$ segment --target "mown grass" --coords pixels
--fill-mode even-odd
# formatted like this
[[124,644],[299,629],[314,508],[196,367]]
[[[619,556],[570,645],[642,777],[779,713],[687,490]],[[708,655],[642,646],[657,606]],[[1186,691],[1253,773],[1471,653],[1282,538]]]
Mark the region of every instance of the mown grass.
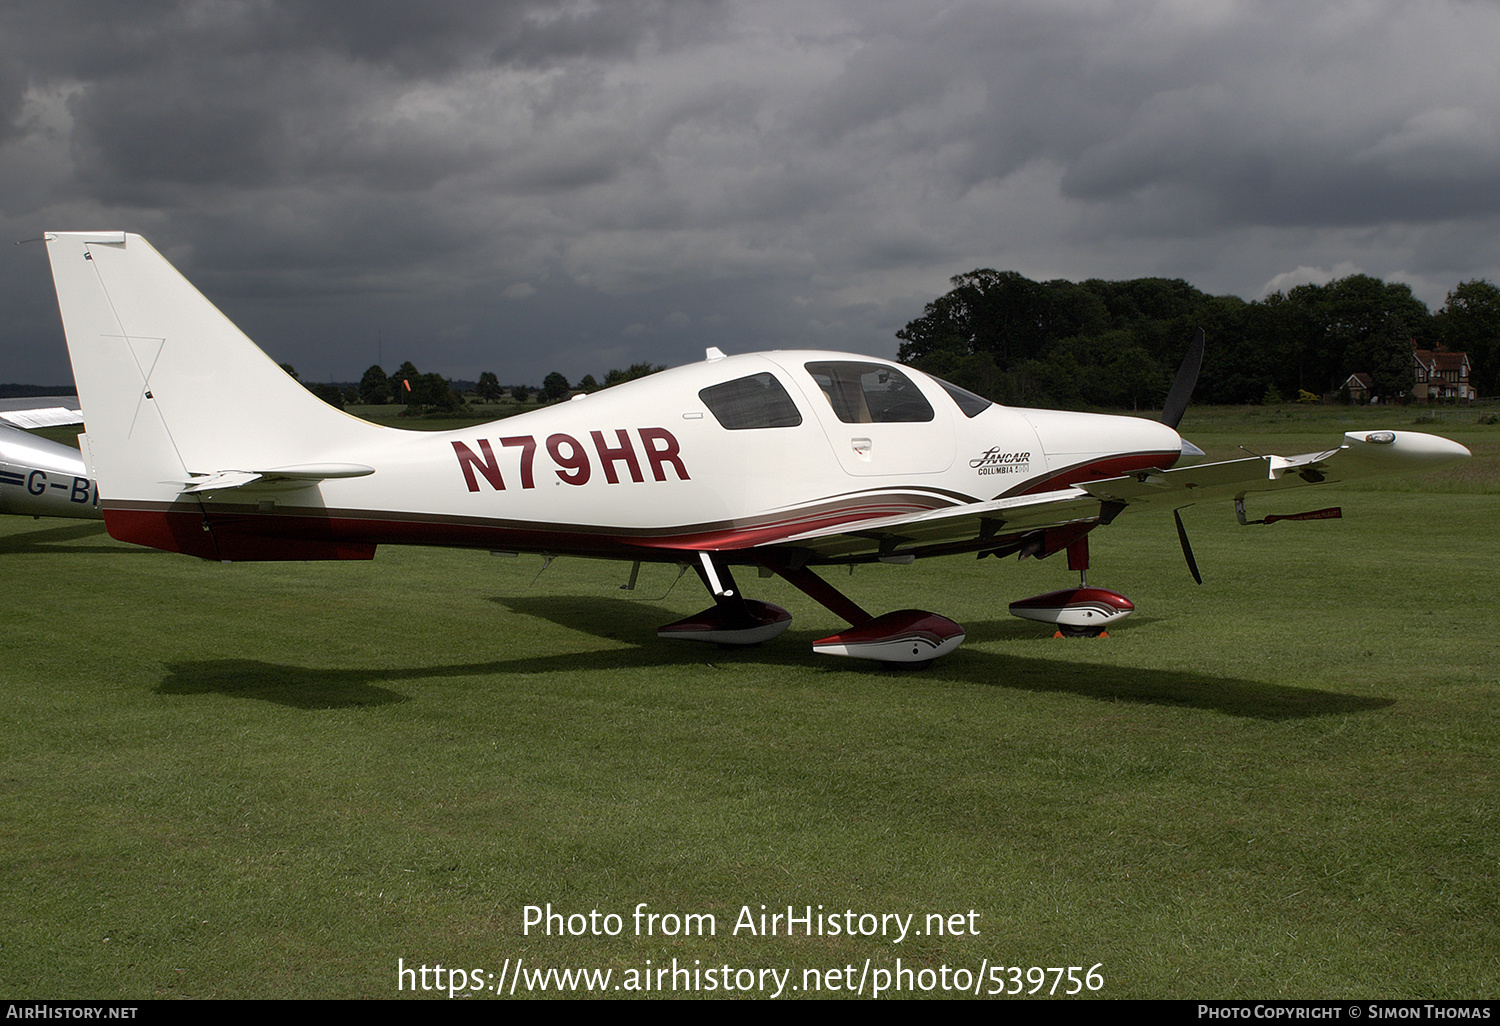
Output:
[[[1105,997],[1477,997],[1500,988],[1500,708],[1493,640],[1495,465],[1486,471],[1417,491],[1305,490],[1276,511],[1342,503],[1345,519],[1241,529],[1225,505],[1184,510],[1206,584],[1190,582],[1169,519],[1125,516],[1094,535],[1092,581],[1132,596],[1140,611],[1107,639],[1062,641],[1004,613],[1009,600],[1071,583],[1065,565],[954,558],[830,577],[868,609],[927,605],[966,624],[966,647],[923,672],[903,672],[813,656],[809,643],[839,624],[780,581],[743,576],[747,591],[790,608],[798,619],[777,643],[739,652],[655,640],[653,628],[707,604],[695,580],[648,567],[636,593],[620,592],[625,566],[561,560],[531,586],[540,562],[469,552],[383,548],[373,563],[220,565],[115,544],[97,525],[11,519],[2,524],[5,725],[0,750],[0,989],[24,997],[396,997],[396,962],[498,970],[505,960],[626,970],[671,963],[803,969],[921,967],[1102,965]],[[978,936],[767,938],[729,933],[742,905],[927,914],[978,911]],[[1332,444],[1342,427],[1229,415],[1183,429],[1193,439],[1237,436],[1257,451],[1308,451]],[[621,913],[625,937],[523,936],[522,908],[549,902],[560,911]],[[715,938],[630,937],[629,914],[640,901],[656,911],[717,915]],[[1482,449],[1494,428],[1437,426]]]

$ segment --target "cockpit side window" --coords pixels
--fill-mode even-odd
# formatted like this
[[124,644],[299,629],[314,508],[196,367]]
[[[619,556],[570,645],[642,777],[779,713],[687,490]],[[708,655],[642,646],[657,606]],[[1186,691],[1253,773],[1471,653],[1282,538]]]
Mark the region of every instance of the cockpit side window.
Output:
[[971,419],[992,405],[991,401],[941,379],[932,379],[943,388],[959,407],[966,417]]
[[722,426],[729,430],[789,427],[799,426],[803,420],[786,390],[772,373],[763,372],[754,375],[729,381],[700,390],[699,397]]
[[928,422],[934,420],[934,411],[915,384],[898,370],[885,365],[848,362],[817,362],[804,365],[827,398],[837,417],[844,423]]

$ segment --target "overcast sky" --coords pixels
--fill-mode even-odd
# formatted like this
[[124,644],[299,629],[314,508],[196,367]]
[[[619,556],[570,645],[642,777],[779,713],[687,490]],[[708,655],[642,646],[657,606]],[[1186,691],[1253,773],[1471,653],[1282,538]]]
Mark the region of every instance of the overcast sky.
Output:
[[312,380],[356,380],[371,363],[534,384],[554,368],[573,380],[639,361],[676,364],[702,358],[702,349],[829,348],[892,355],[897,331],[960,272],[985,266],[1042,278],[1176,276],[1212,293],[1257,298],[1274,289],[1359,272],[1409,283],[1434,311],[1460,280],[1500,277],[1500,3],[1470,2],[798,0],[537,0],[533,2],[210,0],[182,3],[49,0],[0,6],[0,381],[71,381],[43,246],[7,244],[53,230],[123,229],[142,233],[270,354]]

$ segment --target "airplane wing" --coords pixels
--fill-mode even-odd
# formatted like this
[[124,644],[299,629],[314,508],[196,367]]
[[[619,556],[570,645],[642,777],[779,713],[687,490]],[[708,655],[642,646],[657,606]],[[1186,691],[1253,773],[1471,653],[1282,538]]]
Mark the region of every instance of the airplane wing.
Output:
[[769,543],[766,547],[793,549],[817,561],[835,561],[872,553],[887,559],[1002,548],[1014,551],[1017,536],[1099,521],[1107,524],[1126,509],[1174,509],[1204,501],[1243,499],[1247,494],[1440,469],[1469,456],[1466,447],[1441,437],[1410,431],[1346,432],[1342,444],[1325,451],[1287,457],[1268,455],[1166,470],[1150,470],[1035,495],[1020,496],[809,531]]
[[84,423],[76,396],[42,396],[35,397],[0,399],[0,420],[24,429],[69,425]]

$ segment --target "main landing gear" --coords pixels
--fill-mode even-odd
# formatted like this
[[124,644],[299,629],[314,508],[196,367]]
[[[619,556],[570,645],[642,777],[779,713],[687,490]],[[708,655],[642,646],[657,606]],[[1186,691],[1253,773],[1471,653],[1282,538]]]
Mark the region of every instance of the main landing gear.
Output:
[[[813,642],[814,652],[895,663],[925,663],[956,650],[966,635],[955,621],[923,610],[902,610],[874,617],[805,567],[777,565],[770,569],[850,623],[849,629]],[[729,645],[756,644],[778,636],[790,626],[791,614],[774,604],[743,598],[726,564],[709,552],[700,552],[696,571],[714,597],[715,606],[658,629],[658,637],[712,642]]]
[[[777,563],[768,568],[848,622],[851,627],[813,642],[816,653],[898,663],[926,663],[956,650],[966,638],[962,627],[950,619],[925,610],[905,609],[874,617],[805,566]],[[695,570],[714,598],[714,606],[658,629],[658,637],[712,642],[723,645],[752,645],[777,637],[790,626],[791,614],[777,605],[743,597],[726,562],[711,552],[699,552]],[[1009,610],[1015,616],[1055,625],[1057,637],[1107,637],[1106,628],[1134,612],[1134,605],[1128,598],[1111,590],[1087,586],[1088,546],[1086,529],[1068,541],[1058,538],[1055,549],[1040,545],[1034,554],[1040,556],[1067,548],[1070,569],[1079,573],[1079,587],[1055,591],[1010,603]]]
[[663,638],[709,642],[725,645],[753,645],[776,638],[790,626],[791,614],[783,608],[770,603],[745,598],[740,592],[728,567],[707,552],[700,552],[696,570],[714,598],[715,605],[696,614],[658,628],[658,637]]
[[1134,611],[1133,603],[1123,595],[1106,589],[1092,588],[1087,585],[1088,543],[1086,534],[1067,546],[1070,569],[1080,574],[1080,587],[1055,591],[1010,603],[1009,610],[1014,616],[1057,625],[1056,637],[1107,637],[1106,625],[1119,621]]

